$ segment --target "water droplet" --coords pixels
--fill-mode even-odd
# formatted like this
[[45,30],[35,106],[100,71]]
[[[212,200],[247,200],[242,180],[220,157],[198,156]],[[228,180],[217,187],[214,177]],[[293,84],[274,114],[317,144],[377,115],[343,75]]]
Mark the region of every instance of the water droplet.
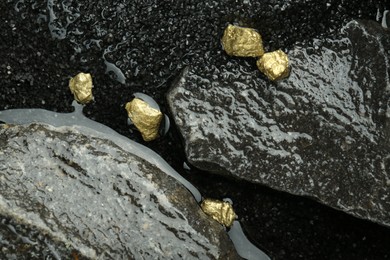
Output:
[[116,80],[122,84],[125,84],[126,77],[125,76],[121,70],[116,66],[112,63],[107,61],[108,60],[104,60],[105,66],[106,64],[106,69],[105,73],[108,74],[110,74],[111,72],[112,76],[111,77]]
[[381,25],[383,26],[381,27],[388,28],[387,17],[387,13],[388,15],[389,10],[385,10],[383,13]]

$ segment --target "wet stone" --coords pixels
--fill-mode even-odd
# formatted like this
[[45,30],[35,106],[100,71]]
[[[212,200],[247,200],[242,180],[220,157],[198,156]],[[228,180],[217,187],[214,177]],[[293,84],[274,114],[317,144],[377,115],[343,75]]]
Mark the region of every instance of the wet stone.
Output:
[[[0,259],[7,259],[14,257],[38,258],[45,252],[45,256],[67,259],[74,258],[76,253],[78,259],[170,259],[238,259],[232,244],[222,226],[204,214],[190,193],[177,181],[155,166],[118,146],[108,139],[84,134],[82,128],[62,127],[55,127],[43,124],[31,124],[29,125],[8,125],[0,128],[0,217],[0,241],[4,250],[0,250]],[[19,246],[12,245],[20,242]]]
[[[279,82],[269,82],[244,61],[229,60],[217,67],[206,64],[186,68],[168,93],[168,102],[176,124],[184,139],[186,156],[191,164],[201,169],[246,180],[298,195],[308,196],[334,208],[344,211],[355,216],[390,226],[390,159],[389,136],[390,132],[389,101],[390,96],[389,65],[390,32],[374,21],[350,21],[331,39],[314,40],[310,43],[298,44],[288,52],[292,69],[289,77]],[[210,58],[210,64],[217,63]]]

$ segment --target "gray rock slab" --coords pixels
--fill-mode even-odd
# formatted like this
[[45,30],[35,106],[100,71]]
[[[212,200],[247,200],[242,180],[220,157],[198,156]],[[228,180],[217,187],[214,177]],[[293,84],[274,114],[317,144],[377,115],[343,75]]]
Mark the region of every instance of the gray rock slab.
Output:
[[356,216],[390,226],[390,148],[389,144],[390,124],[390,92],[389,69],[390,31],[371,21],[351,21],[335,34],[333,39],[314,40],[309,44],[297,44],[288,54],[292,68],[289,78],[276,83],[269,82],[256,69],[254,60],[237,59],[224,55],[218,60],[212,60],[186,68],[172,87],[167,98],[173,118],[185,142],[185,152],[190,163],[201,169],[231,176],[257,183],[294,194],[308,196],[330,206]]
[[[69,126],[58,127],[35,123],[27,125],[0,125],[0,215],[12,220],[14,224],[1,223],[18,236],[26,241],[31,250],[42,247],[40,243],[49,248],[54,257],[71,258],[71,251],[77,251],[80,257],[98,259],[239,259],[233,246],[222,226],[209,218],[203,213],[190,192],[178,181],[147,161],[120,147],[108,139],[83,133],[82,129]],[[49,238],[50,240],[40,238],[33,241],[23,232],[27,228]],[[1,249],[0,256],[7,258],[12,255]],[[11,247],[2,240],[3,248]],[[15,226],[23,226],[22,230],[15,230]],[[23,252],[22,256],[29,256],[28,252]]]

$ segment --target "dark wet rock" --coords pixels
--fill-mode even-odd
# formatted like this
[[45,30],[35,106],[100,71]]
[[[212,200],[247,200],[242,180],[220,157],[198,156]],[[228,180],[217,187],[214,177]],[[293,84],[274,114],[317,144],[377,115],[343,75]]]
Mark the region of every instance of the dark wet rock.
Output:
[[[26,257],[42,255],[42,247],[51,257],[61,256],[66,259],[71,257],[72,253],[86,258],[139,259],[143,258],[164,259],[202,259],[206,258],[219,259],[238,259],[232,244],[222,226],[205,216],[192,196],[180,183],[150,163],[121,148],[111,141],[94,136],[86,136],[81,128],[57,127],[41,124],[8,125],[0,130],[0,214],[4,217],[0,223],[2,232],[0,242],[3,248],[0,252],[0,258],[7,259],[11,257]],[[25,250],[20,254],[20,247],[14,246],[13,242],[19,242]]]
[[187,68],[169,92],[168,102],[176,123],[185,141],[185,150],[189,162],[200,169],[233,176],[294,194],[312,197],[325,204],[356,216],[390,226],[390,173],[389,112],[390,84],[389,80],[390,68],[389,64],[390,32],[374,21],[351,21],[332,39],[314,40],[312,44],[300,44],[288,52],[292,68],[290,77],[274,84],[266,80],[251,66],[251,62],[220,57],[225,63],[220,66],[209,66],[216,61]]

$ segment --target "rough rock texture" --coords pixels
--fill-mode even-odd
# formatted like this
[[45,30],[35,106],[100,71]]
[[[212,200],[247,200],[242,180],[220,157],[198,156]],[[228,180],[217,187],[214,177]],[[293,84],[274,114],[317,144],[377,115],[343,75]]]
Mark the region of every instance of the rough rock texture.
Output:
[[[0,130],[0,214],[41,234],[48,236],[51,240],[39,239],[33,241],[23,234],[17,236],[25,238],[27,249],[22,256],[29,257],[28,251],[50,244],[50,254],[70,258],[72,250],[87,258],[138,259],[148,258],[157,259],[199,259],[210,258],[215,259],[238,258],[231,243],[222,227],[214,221],[204,215],[190,193],[177,181],[146,161],[122,149],[108,140],[86,135],[69,127],[55,127],[40,124],[9,126]],[[3,245],[0,255],[1,259],[8,259],[12,256],[21,256],[17,249],[13,251],[12,240],[8,245],[0,240]],[[14,225],[1,222],[16,234],[24,231],[15,230]]]
[[390,155],[389,132],[390,114],[389,100],[390,94],[389,65],[390,32],[375,22],[350,21],[339,33],[335,40],[316,40],[310,45],[297,46],[288,53],[292,68],[291,75],[287,79],[275,84],[263,80],[251,66],[239,65],[237,61],[232,59],[220,66],[194,66],[186,69],[168,94],[168,101],[176,122],[185,141],[188,160],[195,166],[205,170],[230,175],[294,194],[311,196],[328,205],[359,217],[390,226]]

